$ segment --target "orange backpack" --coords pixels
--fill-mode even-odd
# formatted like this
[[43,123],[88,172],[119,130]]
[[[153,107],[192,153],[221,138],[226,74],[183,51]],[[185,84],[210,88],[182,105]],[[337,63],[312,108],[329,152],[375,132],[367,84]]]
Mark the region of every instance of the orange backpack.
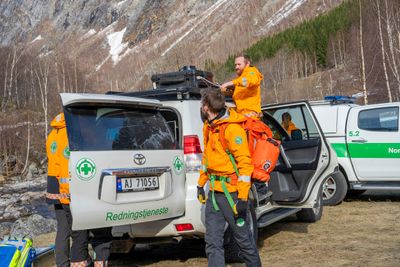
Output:
[[[280,147],[280,142],[272,138],[272,132],[268,126],[263,122],[259,120],[255,120],[251,118],[247,118],[247,120],[242,123],[242,127],[246,130],[248,138],[249,149],[252,159],[252,163],[254,167],[254,170],[251,178],[263,182],[268,182],[270,178],[270,174],[275,168],[280,152],[279,145]],[[225,140],[225,131],[229,123],[224,123],[219,126],[219,139],[224,149],[228,154],[230,153]]]

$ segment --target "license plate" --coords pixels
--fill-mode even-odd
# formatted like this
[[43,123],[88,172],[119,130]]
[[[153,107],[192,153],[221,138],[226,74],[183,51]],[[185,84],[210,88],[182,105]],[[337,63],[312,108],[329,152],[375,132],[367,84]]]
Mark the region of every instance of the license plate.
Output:
[[152,177],[124,178],[117,178],[117,191],[120,192],[134,192],[152,190],[157,190],[159,187],[159,177],[155,176],[150,176]]

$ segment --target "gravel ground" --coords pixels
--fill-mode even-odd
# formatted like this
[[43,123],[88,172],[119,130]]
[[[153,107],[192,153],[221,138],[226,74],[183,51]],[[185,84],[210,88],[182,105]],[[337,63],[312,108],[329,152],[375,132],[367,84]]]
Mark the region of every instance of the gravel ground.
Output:
[[[400,236],[398,228],[400,220],[400,193],[367,192],[359,197],[348,199],[340,205],[335,207],[324,207],[324,214],[319,222],[311,224],[297,222],[295,217],[291,217],[260,230],[258,246],[263,266],[375,266],[400,266]],[[155,247],[144,246],[138,247],[130,254],[114,255],[110,261],[110,266],[208,266],[204,251],[204,243],[200,240],[188,240],[176,245],[163,245]],[[54,238],[54,233],[38,237],[35,241],[36,245],[50,243]],[[242,266],[242,264],[234,264],[233,266]]]

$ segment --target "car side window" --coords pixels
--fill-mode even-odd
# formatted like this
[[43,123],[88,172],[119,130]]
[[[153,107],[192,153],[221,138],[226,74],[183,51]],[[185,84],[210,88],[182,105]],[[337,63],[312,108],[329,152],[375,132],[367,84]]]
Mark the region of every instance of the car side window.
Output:
[[299,106],[295,106],[274,108],[268,109],[267,112],[273,116],[277,120],[286,131],[292,140],[308,140],[313,139],[320,138],[320,136],[316,126],[308,109],[305,108],[305,106]]
[[[280,126],[276,126],[272,121],[267,118],[264,117],[263,120],[266,125],[271,129],[273,136],[273,137],[275,140],[284,141],[291,140],[282,132],[283,131],[277,128]],[[275,123],[278,123],[275,121],[274,119]]]
[[359,112],[358,117],[358,128],[361,129],[371,131],[386,131],[390,132],[394,131],[398,131],[399,117],[399,107],[389,107],[387,108],[379,108],[364,110]]

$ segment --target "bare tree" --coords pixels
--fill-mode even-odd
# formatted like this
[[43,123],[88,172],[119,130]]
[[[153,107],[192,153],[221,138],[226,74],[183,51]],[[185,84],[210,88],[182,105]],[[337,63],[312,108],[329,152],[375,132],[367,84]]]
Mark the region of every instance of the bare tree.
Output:
[[379,39],[381,47],[382,61],[385,79],[385,81],[388,97],[388,101],[391,102],[393,101],[391,92],[390,87],[389,79],[387,70],[386,61],[385,47],[382,30],[381,13],[379,0],[376,0],[376,4],[378,15],[378,23]]
[[396,54],[394,46],[394,42],[392,24],[395,24],[392,17],[390,16],[389,15],[389,9],[387,0],[385,0],[385,12],[386,28],[389,46],[390,55],[391,63],[389,60],[389,65],[391,68],[394,76],[396,80],[399,92],[400,92],[400,75],[398,67],[398,62],[396,59]]
[[38,67],[35,71],[40,91],[41,101],[43,112],[45,124],[45,139],[47,138],[48,132],[48,97],[49,89],[48,91],[49,81],[49,77],[50,67],[49,60],[44,58],[43,60],[39,60],[38,63]]
[[21,172],[22,173],[24,173],[28,165],[29,160],[30,148],[30,117],[28,112],[28,114],[27,135],[27,143],[26,156],[24,166]]
[[359,25],[359,40],[360,46],[361,66],[361,79],[363,88],[364,100],[364,104],[367,105],[368,103],[368,97],[366,85],[365,68],[364,48],[363,41],[363,32],[362,13],[362,7],[361,0],[359,0],[359,18],[360,16]]

